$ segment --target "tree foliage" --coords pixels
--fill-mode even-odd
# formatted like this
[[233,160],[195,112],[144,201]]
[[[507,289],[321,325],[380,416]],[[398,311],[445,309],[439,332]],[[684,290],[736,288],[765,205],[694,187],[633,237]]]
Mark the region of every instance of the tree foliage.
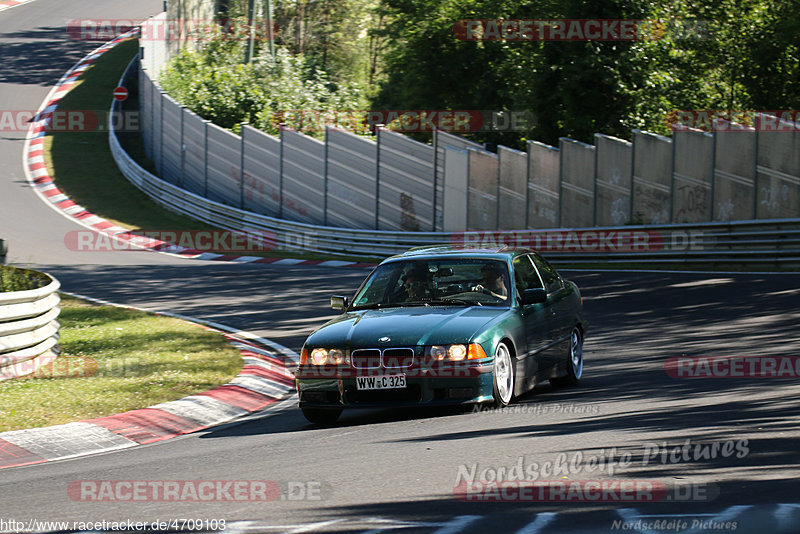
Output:
[[[522,132],[482,134],[479,140],[521,144],[527,138],[555,144],[562,135],[591,143],[595,131],[628,138],[633,127],[669,134],[668,115],[675,110],[743,110],[796,109],[800,92],[800,7],[797,0],[774,3],[770,0],[710,0],[700,3],[687,0],[545,0],[541,1],[451,0],[382,0],[392,22],[385,31],[392,48],[385,56],[388,78],[375,100],[378,107],[498,110],[528,110],[537,117],[536,126]],[[649,38],[632,41],[459,41],[452,32],[455,21],[471,19],[596,19],[658,20]]]
[[[256,43],[255,61],[244,65],[246,40],[222,34],[196,52],[183,51],[164,75],[162,83],[177,99],[206,118],[231,129],[244,120],[274,134],[289,110],[468,110],[525,111],[536,117],[536,122],[522,131],[472,133],[476,140],[522,147],[528,138],[555,144],[562,135],[590,143],[596,132],[627,138],[634,127],[669,135],[669,117],[679,110],[779,110],[800,108],[800,0],[704,0],[503,0],[272,0],[277,55],[266,54],[263,40]],[[460,40],[453,30],[459,21],[479,19],[633,19],[648,23],[646,38],[629,41],[554,41]],[[248,0],[229,0],[229,17],[246,15]],[[257,18],[265,18],[265,0],[255,0]]]
[[[362,92],[358,85],[347,81],[333,83],[325,73],[315,68],[301,54],[293,55],[284,46],[278,46],[274,58],[263,45],[252,62],[242,63],[248,40],[237,34],[220,32],[197,49],[186,48],[170,62],[161,76],[160,81],[165,90],[175,99],[202,117],[222,127],[238,131],[240,123],[246,122],[271,134],[278,134],[281,123],[315,137],[324,136],[324,124],[314,119],[316,110],[350,110],[365,106]],[[230,28],[245,28],[244,24]]]

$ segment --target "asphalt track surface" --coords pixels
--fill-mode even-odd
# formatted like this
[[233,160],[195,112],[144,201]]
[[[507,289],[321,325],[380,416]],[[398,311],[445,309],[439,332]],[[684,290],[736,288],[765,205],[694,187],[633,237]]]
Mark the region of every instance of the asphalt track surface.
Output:
[[[292,403],[226,426],[151,445],[104,454],[0,471],[0,530],[77,530],[89,527],[110,531],[112,522],[165,522],[177,532],[226,525],[226,532],[385,531],[410,532],[799,532],[800,524],[798,379],[670,378],[664,363],[675,356],[799,356],[800,275],[605,273],[566,273],[581,286],[591,330],[585,346],[585,376],[578,388],[555,391],[546,384],[518,400],[517,411],[476,413],[466,409],[360,411],[345,413],[337,427],[310,426]],[[10,262],[40,266],[60,279],[65,290],[153,310],[177,312],[242,328],[298,351],[306,334],[333,314],[328,307],[329,294],[351,294],[365,274],[365,270],[201,262],[142,252],[69,252],[62,243],[65,233],[81,228],[47,206],[27,187],[22,168],[23,132],[0,132],[0,232],[11,244]],[[69,40],[65,27],[69,19],[141,17],[161,10],[161,2],[39,0],[0,13],[0,100],[4,109],[36,109],[60,75],[97,44]],[[453,492],[459,477],[472,469],[487,476],[519,466],[547,481],[655,481],[669,489],[660,502],[462,502]],[[79,481],[178,481],[275,481],[282,491],[273,501],[227,499],[226,495],[204,502],[99,502],[68,492]],[[547,472],[544,465],[557,465],[562,458],[575,465]],[[674,453],[688,441],[688,454]]]

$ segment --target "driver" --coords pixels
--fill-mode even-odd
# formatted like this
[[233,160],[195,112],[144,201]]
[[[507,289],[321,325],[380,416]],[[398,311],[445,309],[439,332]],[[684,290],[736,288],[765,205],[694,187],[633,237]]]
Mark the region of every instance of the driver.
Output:
[[503,271],[500,265],[496,263],[486,263],[481,268],[481,275],[484,283],[475,286],[472,290],[491,295],[502,300],[506,300],[508,292],[504,280]]

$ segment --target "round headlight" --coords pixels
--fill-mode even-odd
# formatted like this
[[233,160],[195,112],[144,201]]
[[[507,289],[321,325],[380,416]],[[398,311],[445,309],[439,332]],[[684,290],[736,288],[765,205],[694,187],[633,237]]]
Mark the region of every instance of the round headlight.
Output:
[[328,353],[328,363],[335,364],[341,364],[345,362],[345,357],[344,352],[340,349],[331,349]]
[[314,365],[323,365],[327,362],[328,352],[325,348],[316,348],[311,351],[311,360]]
[[447,351],[446,347],[440,346],[431,346],[430,353],[431,357],[435,360],[444,360],[447,355]]
[[465,359],[467,355],[467,349],[465,345],[451,345],[448,352],[449,354],[449,359],[453,361],[460,361]]

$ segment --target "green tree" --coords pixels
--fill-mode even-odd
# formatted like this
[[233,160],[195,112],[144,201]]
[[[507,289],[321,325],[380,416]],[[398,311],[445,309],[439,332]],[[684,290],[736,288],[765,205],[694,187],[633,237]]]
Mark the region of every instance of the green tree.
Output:
[[[303,56],[290,54],[284,47],[278,47],[274,57],[264,48],[251,64],[241,63],[247,40],[232,38],[228,34],[220,33],[199,50],[185,49],[169,63],[159,82],[171,96],[199,115],[222,127],[238,131],[240,123],[246,122],[272,134],[277,134],[281,123],[319,138],[323,137],[327,115],[318,112],[330,110],[354,110],[364,106],[362,92],[358,85],[344,82],[333,85],[324,73],[307,68]],[[365,129],[353,124],[358,133],[364,133]]]
[[[432,0],[382,0],[392,22],[384,31],[391,41],[385,59],[388,76],[374,102],[376,107],[511,110],[529,110],[537,117],[536,127],[514,134],[483,134],[472,136],[480,140],[520,145],[529,137],[553,144],[563,135],[591,143],[595,131],[628,138],[633,127],[669,134],[669,116],[676,110],[723,109],[796,109],[800,92],[800,0],[775,3],[769,0],[708,0],[702,3],[685,0],[546,0],[537,2],[473,0],[436,2]],[[649,31],[643,40],[570,42],[556,41],[459,41],[452,33],[454,22],[465,19],[632,19],[646,21]]]
[[294,54],[304,56],[307,67],[325,73],[332,82],[356,82],[368,88],[376,81],[379,70],[379,52],[382,44],[375,33],[383,23],[383,16],[380,12],[378,0],[274,0],[273,12],[278,28],[277,41]]

